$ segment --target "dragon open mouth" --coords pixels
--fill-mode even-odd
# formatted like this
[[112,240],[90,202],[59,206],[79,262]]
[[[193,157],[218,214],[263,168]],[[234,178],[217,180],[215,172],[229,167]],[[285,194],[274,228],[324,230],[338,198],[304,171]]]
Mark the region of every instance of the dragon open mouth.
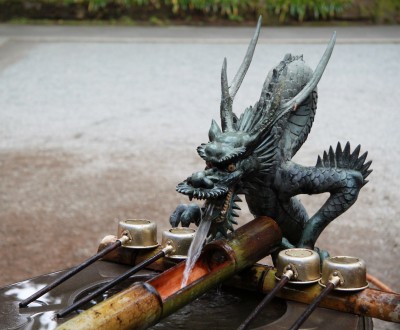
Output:
[[202,209],[203,211],[207,209],[212,210],[207,215],[208,219],[212,221],[211,227],[209,233],[211,238],[214,238],[222,236],[226,237],[229,231],[234,231],[233,225],[237,224],[233,217],[239,217],[235,210],[240,210],[236,203],[242,201],[235,193],[235,187],[229,188],[225,186],[215,186],[211,188],[195,188],[186,181],[179,183],[176,188],[177,192],[181,193],[189,197],[190,201],[194,198],[200,200],[205,200],[205,203]]
[[220,198],[206,200],[206,206],[212,205],[212,213],[210,217],[212,221],[210,232],[210,237],[217,238],[221,236],[227,237],[229,231],[234,231],[233,225],[237,225],[237,223],[234,219],[234,217],[239,217],[235,210],[240,210],[236,203],[242,200],[235,194],[235,188],[230,188],[224,196]]
[[228,188],[223,186],[216,186],[214,187],[209,189],[205,188],[196,188],[192,186],[185,181],[183,182],[182,182],[176,187],[176,191],[183,194],[188,196],[191,201],[194,198],[201,200],[210,199],[218,199],[224,196],[228,193]]

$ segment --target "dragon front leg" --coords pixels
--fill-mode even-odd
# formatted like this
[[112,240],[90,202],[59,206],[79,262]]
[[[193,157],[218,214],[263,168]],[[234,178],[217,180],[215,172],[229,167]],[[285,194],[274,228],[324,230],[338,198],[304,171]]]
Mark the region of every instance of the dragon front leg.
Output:
[[368,182],[364,179],[370,174],[371,170],[368,170],[371,162],[364,163],[367,156],[367,152],[358,158],[360,147],[359,145],[352,154],[350,151],[350,145],[347,143],[343,152],[339,143],[335,152],[330,148],[329,153],[325,152],[323,158],[319,157],[316,167],[304,167],[292,162],[285,163],[277,177],[276,187],[280,187],[283,196],[288,194],[292,196],[299,194],[316,194],[329,192],[330,196],[324,204],[304,225],[304,229],[296,246],[301,247],[314,248],[315,243],[321,233],[329,223],[347,210],[357,199],[360,189]]
[[193,203],[189,204],[179,204],[175,210],[171,215],[169,220],[172,227],[177,227],[180,225],[184,227],[188,227],[192,223],[196,223],[194,224],[199,225],[201,217],[201,210],[199,206],[196,204]]

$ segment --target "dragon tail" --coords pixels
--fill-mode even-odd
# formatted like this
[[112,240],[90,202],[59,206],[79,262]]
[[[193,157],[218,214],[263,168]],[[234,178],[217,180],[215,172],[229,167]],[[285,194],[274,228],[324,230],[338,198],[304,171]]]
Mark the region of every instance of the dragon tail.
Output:
[[365,179],[373,172],[369,168],[372,162],[372,161],[365,162],[368,152],[366,152],[359,157],[361,146],[359,145],[355,148],[353,152],[350,151],[350,144],[351,143],[347,142],[343,150],[340,143],[337,144],[336,151],[333,150],[332,146],[330,147],[328,152],[324,151],[322,158],[319,155],[316,166],[319,167],[330,167],[343,168],[350,169],[358,171],[362,174],[363,178],[363,186],[369,181]]

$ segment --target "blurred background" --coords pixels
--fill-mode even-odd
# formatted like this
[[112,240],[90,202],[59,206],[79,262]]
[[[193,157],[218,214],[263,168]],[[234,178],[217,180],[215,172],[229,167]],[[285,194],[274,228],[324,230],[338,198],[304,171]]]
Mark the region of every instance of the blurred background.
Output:
[[[179,202],[189,202],[175,191],[176,184],[205,166],[196,152],[196,146],[207,141],[211,118],[219,121],[220,73],[223,58],[228,57],[228,77],[232,78],[242,60],[259,14],[263,15],[263,26],[252,64],[234,102],[234,111],[238,114],[257,101],[266,75],[287,53],[302,54],[309,65],[315,68],[334,30],[338,32],[337,43],[329,64],[319,84],[319,99],[317,115],[310,136],[294,160],[302,165],[314,165],[318,155],[339,141],[343,144],[349,140],[353,150],[359,143],[373,161],[370,182],[362,189],[357,204],[327,227],[316,244],[334,255],[353,255],[366,259],[370,273],[400,292],[397,267],[400,259],[400,169],[399,123],[400,47],[400,0],[273,1],[139,0],[0,0],[0,164],[0,286],[49,272],[71,267],[93,254],[104,236],[116,233],[118,219],[147,218],[157,221],[160,233],[169,227],[169,216]],[[300,196],[311,215],[323,204],[327,196]],[[241,224],[253,218],[242,202]]]
[[0,0],[0,20],[15,22],[46,22],[83,21],[102,22],[106,24],[138,24],[142,23],[155,25],[176,24],[196,24],[200,25],[215,24],[250,24],[262,13],[264,25],[308,23],[319,23],[329,21],[341,22],[346,24],[355,22],[372,23],[398,23],[400,19],[400,0],[394,0],[295,0],[187,0]]

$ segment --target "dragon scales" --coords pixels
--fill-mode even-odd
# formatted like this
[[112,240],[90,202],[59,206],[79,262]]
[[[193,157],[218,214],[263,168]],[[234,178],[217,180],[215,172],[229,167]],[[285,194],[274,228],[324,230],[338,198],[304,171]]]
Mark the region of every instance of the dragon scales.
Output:
[[[302,56],[287,54],[281,62],[269,72],[262,88],[260,98],[253,106],[248,107],[239,118],[232,112],[232,103],[250,64],[260,31],[261,17],[244,59],[231,84],[228,84],[226,59],[224,59],[221,76],[222,97],[220,107],[221,129],[213,119],[209,133],[209,143],[201,144],[197,149],[198,153],[206,162],[205,170],[194,173],[178,185],[176,190],[192,199],[206,200],[202,208],[195,204],[179,204],[169,219],[173,226],[181,225],[186,226],[193,222],[198,225],[207,207],[212,223],[208,238],[225,236],[234,229],[240,195],[244,195],[250,211],[255,217],[265,215],[275,219],[283,233],[282,248],[298,247],[313,248],[318,237],[327,225],[354,204],[362,187],[367,183],[366,179],[370,172],[371,161],[366,162],[367,152],[360,156],[360,145],[352,153],[348,141],[343,149],[339,142],[335,150],[331,147],[319,157],[315,166],[307,167],[293,162],[292,158],[305,141],[311,129],[317,109],[317,85],[326,67],[334,47],[336,35],[332,36],[327,48],[314,72],[303,60]],[[330,196],[320,209],[310,218],[296,195],[303,194],[318,194],[328,192]],[[326,253],[321,250],[321,256],[326,257]]]

